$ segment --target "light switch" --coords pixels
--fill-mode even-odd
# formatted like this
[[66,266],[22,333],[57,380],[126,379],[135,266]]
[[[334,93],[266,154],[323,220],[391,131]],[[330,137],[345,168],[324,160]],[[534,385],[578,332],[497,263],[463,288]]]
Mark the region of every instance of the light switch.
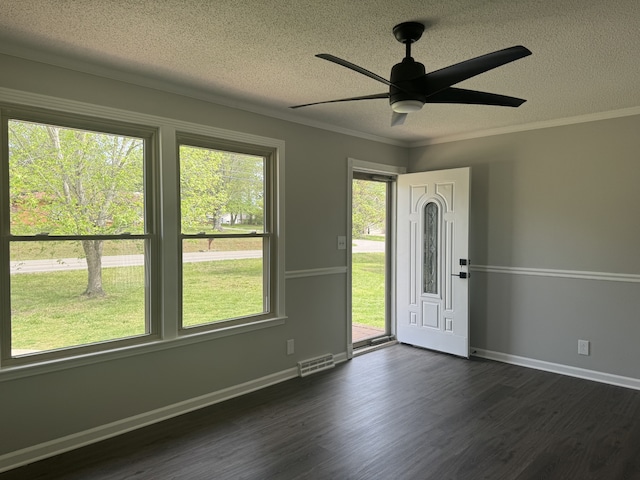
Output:
[[337,239],[337,249],[341,250],[345,250],[346,248],[346,236],[338,236]]

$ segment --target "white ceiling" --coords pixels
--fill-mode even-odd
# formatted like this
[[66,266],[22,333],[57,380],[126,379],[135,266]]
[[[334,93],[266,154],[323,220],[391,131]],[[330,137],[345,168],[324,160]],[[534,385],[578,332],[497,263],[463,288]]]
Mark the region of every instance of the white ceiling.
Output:
[[[221,103],[313,125],[331,126],[411,144],[552,123],[560,120],[640,107],[640,0],[353,0],[0,0],[0,52],[37,60],[215,100]],[[390,128],[390,107],[385,99],[315,106],[293,111],[289,105],[383,92],[388,87],[350,70],[314,57],[318,53],[331,53],[388,78],[391,67],[404,57],[404,48],[392,35],[392,26],[407,20],[427,22],[428,28],[413,49],[412,56],[430,71],[512,45],[525,45],[533,55],[463,82],[458,86],[528,99],[520,108],[450,105],[428,105],[420,112],[411,114],[404,125]]]

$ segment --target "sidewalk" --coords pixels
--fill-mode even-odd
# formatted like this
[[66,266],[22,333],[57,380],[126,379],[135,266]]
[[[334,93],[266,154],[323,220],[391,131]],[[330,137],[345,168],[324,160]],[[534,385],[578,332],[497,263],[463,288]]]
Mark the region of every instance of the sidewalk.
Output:
[[[65,258],[61,259],[46,259],[19,261],[10,261],[10,274],[31,273],[53,271],[86,270],[87,266],[85,258]],[[238,259],[261,258],[262,254],[262,250],[245,250],[243,251],[216,251],[192,252],[184,254],[183,259],[185,263]],[[145,263],[143,254],[131,255],[102,256],[102,268],[137,266],[141,266]]]
[[[10,261],[10,273],[15,274],[54,271],[87,270],[85,258],[63,258],[61,259],[46,259],[15,261]],[[244,251],[215,251],[193,252],[184,254],[183,259],[185,263],[226,260],[261,258],[262,250],[246,250]],[[145,257],[141,254],[130,255],[102,256],[102,268],[136,266],[143,266]],[[358,239],[353,241],[352,253],[384,253],[385,242]]]
[[352,343],[355,343],[361,340],[378,336],[384,334],[384,330],[372,327],[365,325],[353,323],[352,326]]

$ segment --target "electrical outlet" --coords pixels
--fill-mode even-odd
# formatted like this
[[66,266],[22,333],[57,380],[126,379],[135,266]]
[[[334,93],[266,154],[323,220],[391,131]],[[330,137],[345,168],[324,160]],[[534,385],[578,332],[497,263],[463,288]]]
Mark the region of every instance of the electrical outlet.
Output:
[[294,339],[290,339],[286,341],[287,349],[287,355],[291,355],[294,354]]
[[587,340],[578,340],[578,354],[583,355],[590,355],[590,342]]

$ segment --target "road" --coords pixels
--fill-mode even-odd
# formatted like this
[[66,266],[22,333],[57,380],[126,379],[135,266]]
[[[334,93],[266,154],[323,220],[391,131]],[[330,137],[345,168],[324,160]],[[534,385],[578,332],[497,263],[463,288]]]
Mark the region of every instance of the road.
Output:
[[[77,270],[87,270],[85,258],[65,258],[63,259],[47,259],[16,261],[10,261],[10,273],[13,274]],[[247,250],[245,251],[210,251],[185,253],[183,260],[186,263],[238,259],[261,258],[262,250]],[[144,264],[144,258],[143,254],[131,255],[102,256],[102,264],[103,268],[133,266],[140,266]],[[367,253],[384,252],[384,242],[365,240],[354,240],[353,253]]]

